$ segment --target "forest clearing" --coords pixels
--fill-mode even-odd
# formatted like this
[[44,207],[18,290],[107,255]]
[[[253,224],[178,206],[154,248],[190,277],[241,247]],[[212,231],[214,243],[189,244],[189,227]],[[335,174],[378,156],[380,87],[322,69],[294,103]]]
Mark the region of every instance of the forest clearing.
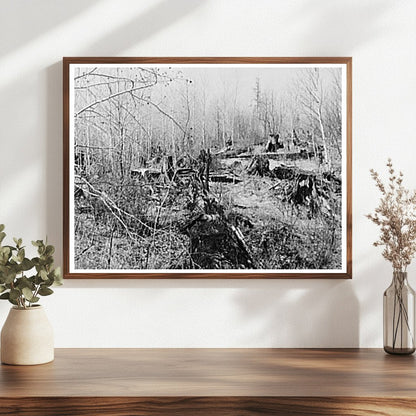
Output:
[[74,262],[77,270],[309,270],[340,269],[342,261],[342,126],[341,73],[339,68],[242,69],[224,68],[157,66],[140,65],[133,67],[79,67],[74,74],[73,197]]

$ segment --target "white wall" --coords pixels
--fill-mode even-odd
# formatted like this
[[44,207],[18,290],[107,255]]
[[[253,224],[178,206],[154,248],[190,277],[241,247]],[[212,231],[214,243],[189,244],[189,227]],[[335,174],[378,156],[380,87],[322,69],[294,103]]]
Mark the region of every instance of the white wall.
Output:
[[[363,217],[376,205],[377,194],[369,178],[368,169],[373,166],[380,171],[389,155],[404,172],[409,186],[416,187],[415,169],[416,55],[416,2],[395,0],[205,0],[164,0],[154,1],[116,0],[0,0],[0,222],[7,224],[7,231],[28,241],[48,235],[49,240],[58,246],[57,261],[62,259],[62,114],[61,56],[353,56],[353,281],[297,280],[256,281],[236,280],[186,280],[68,281],[43,303],[56,330],[56,347],[378,347],[382,345],[382,293],[391,278],[390,267],[371,244],[376,237],[376,228]],[[5,301],[0,306],[0,325],[5,320],[9,305]],[[410,280],[416,288],[415,267]]]

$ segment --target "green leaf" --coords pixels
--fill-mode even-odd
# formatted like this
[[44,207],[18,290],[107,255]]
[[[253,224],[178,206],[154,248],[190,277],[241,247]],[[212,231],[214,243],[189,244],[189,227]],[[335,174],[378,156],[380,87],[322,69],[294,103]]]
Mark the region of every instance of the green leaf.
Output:
[[40,284],[43,286],[48,287],[52,286],[54,283],[54,278],[49,275],[48,280],[45,281],[41,280]]
[[0,299],[10,300],[8,301],[14,305],[18,305],[17,301],[15,300],[10,299],[10,292],[5,292],[7,293],[3,293],[0,295]]
[[25,257],[25,250],[22,248],[20,248],[17,254],[17,256],[19,263],[21,263]]
[[0,245],[2,241],[3,241],[6,236],[7,235],[3,232],[0,232]]
[[41,269],[43,265],[44,266],[48,266],[50,268],[53,264],[54,259],[53,258],[52,256],[40,255],[39,261],[38,262],[38,266],[42,266],[40,267]]
[[44,282],[38,274],[34,276],[34,283],[37,285],[44,283]]
[[0,253],[8,255],[9,253],[10,255],[11,250],[12,249],[8,246],[4,246],[0,248]]
[[1,266],[4,267],[6,270],[6,274],[11,274],[13,273],[15,275],[21,272],[21,268],[19,264],[17,264],[11,260],[7,263],[8,264]]
[[32,241],[32,245],[38,247],[42,245],[43,245],[43,241],[41,240],[35,240],[37,241]]
[[4,224],[0,224],[0,232],[4,231],[5,227],[5,225]]
[[7,247],[8,248],[12,251],[16,251],[17,249],[13,246],[8,245],[4,245],[3,247]]
[[42,296],[46,296],[50,295],[54,293],[53,290],[48,287],[44,286],[43,286],[39,289],[38,294]]
[[10,270],[7,274],[3,275],[2,282],[4,284],[11,284],[14,280],[16,276],[16,273],[14,271]]
[[20,237],[19,239],[15,237],[13,237],[13,239],[15,243],[17,248],[20,248],[22,243],[22,239]]
[[55,250],[54,246],[50,245],[47,245],[45,250],[45,254],[46,256],[50,256],[54,254]]
[[31,270],[34,266],[33,262],[29,259],[28,258],[24,258],[20,264],[22,271],[26,271]]
[[6,290],[8,289],[3,285],[0,285],[0,293],[2,293]]
[[27,301],[32,302],[32,300],[34,297],[32,290],[27,287],[24,287],[22,290],[22,292],[26,300],[29,300]]
[[22,290],[25,288],[29,288],[31,291],[35,290],[36,287],[34,283],[27,278],[26,276],[23,276],[19,278],[18,279],[17,287]]
[[61,276],[61,269],[59,266],[55,268],[50,272],[50,275],[52,275],[54,279],[59,279]]
[[0,264],[4,265],[5,264],[8,262],[11,252],[10,248],[6,246],[0,248]]
[[19,289],[15,288],[14,288],[10,290],[10,297],[8,297],[12,300],[17,300],[21,295],[21,291]]
[[61,285],[63,284],[63,280],[61,272],[61,268],[60,267],[56,267],[53,271],[54,283],[56,285]]
[[47,279],[48,281],[48,275],[46,271],[47,270],[41,269],[43,270],[40,270],[39,274],[42,280],[46,281]]

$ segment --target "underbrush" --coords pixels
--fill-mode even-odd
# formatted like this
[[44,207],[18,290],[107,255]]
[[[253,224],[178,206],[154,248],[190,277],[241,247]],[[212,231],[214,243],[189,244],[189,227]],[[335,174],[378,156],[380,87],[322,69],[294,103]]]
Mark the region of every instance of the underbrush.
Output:
[[[90,188],[94,190],[75,200],[75,264],[77,269],[123,269],[146,270],[175,269],[196,269],[200,268],[192,255],[189,236],[186,231],[186,225],[193,220],[196,214],[190,201],[195,200],[194,189],[189,183],[174,183],[137,181],[133,179],[118,185],[92,183]],[[245,175],[242,182],[237,184],[216,184],[211,186],[210,195],[219,207],[223,219],[238,229],[251,256],[255,260],[254,269],[339,269],[342,262],[342,248],[340,198],[333,196],[319,204],[321,208],[311,215],[309,206],[284,202],[276,193],[276,180]]]

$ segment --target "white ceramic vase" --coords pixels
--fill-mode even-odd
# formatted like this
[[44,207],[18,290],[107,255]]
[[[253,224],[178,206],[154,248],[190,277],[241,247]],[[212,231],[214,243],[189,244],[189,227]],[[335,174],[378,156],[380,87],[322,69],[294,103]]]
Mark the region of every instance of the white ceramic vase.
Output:
[[5,364],[16,365],[32,365],[48,363],[54,360],[54,342],[53,329],[42,306],[38,305],[25,309],[19,309],[13,306],[10,310],[1,332],[1,362]]

